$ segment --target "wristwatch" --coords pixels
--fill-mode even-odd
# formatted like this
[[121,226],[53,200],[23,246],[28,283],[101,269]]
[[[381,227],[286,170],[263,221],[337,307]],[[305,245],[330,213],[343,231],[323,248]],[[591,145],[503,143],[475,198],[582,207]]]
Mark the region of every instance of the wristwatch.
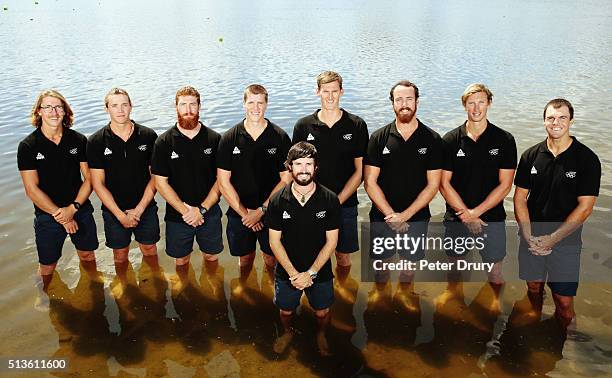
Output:
[[79,202],[75,201],[73,203],[72,201],[72,204],[75,208],[77,211],[80,209],[81,205]]
[[313,270],[309,269],[308,272],[312,280],[314,280],[317,276],[317,272]]
[[265,214],[267,211],[267,206],[263,205],[260,207],[260,208],[263,214]]
[[204,207],[200,205],[198,205],[198,208],[201,215],[204,216],[205,214],[205,213],[209,210]]

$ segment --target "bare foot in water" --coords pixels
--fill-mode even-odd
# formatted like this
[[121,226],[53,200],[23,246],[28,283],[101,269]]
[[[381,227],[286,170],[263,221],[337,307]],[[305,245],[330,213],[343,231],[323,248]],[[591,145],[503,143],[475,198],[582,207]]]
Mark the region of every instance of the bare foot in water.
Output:
[[332,356],[332,353],[330,352],[326,337],[325,338],[325,333],[321,332],[317,333],[317,343],[319,351],[319,354],[324,357],[327,357]]
[[294,334],[292,331],[287,331],[281,336],[276,339],[273,345],[273,349],[275,353],[279,354],[283,354],[287,349],[291,342],[293,338]]

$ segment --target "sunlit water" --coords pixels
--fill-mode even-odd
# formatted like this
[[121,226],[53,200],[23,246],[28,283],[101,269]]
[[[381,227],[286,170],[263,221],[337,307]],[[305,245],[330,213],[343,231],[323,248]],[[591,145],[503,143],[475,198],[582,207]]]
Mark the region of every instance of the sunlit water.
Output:
[[[107,90],[116,85],[128,89],[134,102],[133,119],[161,132],[174,123],[173,93],[186,83],[200,89],[203,98],[202,121],[221,133],[242,118],[242,88],[253,82],[263,83],[271,94],[267,116],[290,133],[295,120],[318,107],[314,78],[321,70],[332,69],[344,75],[343,107],[365,119],[371,132],[393,120],[387,92],[396,80],[411,79],[422,89],[418,117],[441,134],[459,125],[465,119],[459,98],[468,83],[485,81],[496,95],[488,119],[514,134],[520,152],[544,138],[541,114],[543,105],[552,97],[568,97],[577,109],[573,133],[599,155],[603,166],[602,188],[592,220],[606,222],[612,209],[610,169],[612,145],[608,129],[611,123],[611,14],[607,1],[558,2],[444,1],[309,1],[149,2],[145,1],[6,1],[0,5],[0,84],[0,156],[0,244],[1,310],[3,318],[0,355],[11,357],[68,357],[71,373],[84,375],[187,376],[206,374],[210,376],[304,376],[523,375],[534,374],[599,376],[612,370],[612,319],[609,302],[612,286],[604,283],[581,284],[576,302],[577,331],[564,343],[549,316],[555,307],[547,297],[544,321],[530,325],[524,312],[524,283],[510,281],[501,293],[499,311],[489,285],[473,283],[457,286],[417,283],[414,288],[378,287],[360,282],[358,254],[353,257],[354,268],[346,279],[338,279],[329,340],[335,357],[320,359],[312,336],[316,325],[312,313],[305,308],[295,321],[299,334],[287,354],[276,356],[271,347],[278,330],[272,283],[257,261],[256,270],[241,280],[236,262],[225,250],[217,267],[205,267],[196,254],[189,272],[177,275],[160,242],[160,262],[142,262],[136,247],[130,254],[131,266],[120,278],[115,273],[110,249],[99,248],[97,271],[82,272],[69,242],[50,288],[50,303],[39,302],[34,276],[37,260],[33,237],[31,202],[25,197],[16,167],[17,143],[32,130],[27,116],[38,91],[55,87],[67,97],[76,115],[75,128],[88,136],[107,122],[102,100]],[[609,231],[586,243],[582,260],[610,270]],[[361,188],[360,220],[365,220],[370,204]],[[431,206],[435,219],[440,219],[444,204],[438,195]],[[100,241],[104,241],[100,212],[96,211]]]

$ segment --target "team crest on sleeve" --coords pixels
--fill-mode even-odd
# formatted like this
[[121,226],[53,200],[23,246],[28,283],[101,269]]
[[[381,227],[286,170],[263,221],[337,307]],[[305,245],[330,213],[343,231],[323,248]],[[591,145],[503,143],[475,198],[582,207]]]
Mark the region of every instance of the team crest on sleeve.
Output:
[[325,218],[326,214],[326,210],[322,210],[324,211],[320,211],[315,214],[316,216],[316,218],[320,219]]
[[138,146],[138,150],[142,151],[143,152],[147,150],[147,145],[145,144],[141,144],[143,145]]
[[210,147],[205,149],[204,148],[203,152],[205,155],[209,155],[212,154],[212,148]]
[[352,139],[352,133],[347,133],[349,134],[344,134],[343,137],[343,139],[348,141]]
[[421,155],[425,155],[427,152],[427,147],[422,147],[424,148],[420,148],[416,151]]
[[494,148],[494,149],[489,150],[489,154],[492,156],[497,156],[499,154],[499,150],[498,148]]

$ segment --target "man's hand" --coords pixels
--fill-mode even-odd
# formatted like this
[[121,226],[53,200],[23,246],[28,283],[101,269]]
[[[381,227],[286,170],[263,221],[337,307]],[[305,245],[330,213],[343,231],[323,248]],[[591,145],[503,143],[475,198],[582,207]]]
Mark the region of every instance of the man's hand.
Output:
[[243,217],[241,219],[243,225],[254,230],[255,231],[259,231],[261,228],[258,230],[254,229],[254,225],[255,227],[260,221],[263,216],[263,211],[259,208],[257,209],[247,209],[247,214]]
[[183,221],[192,227],[196,227],[204,224],[204,219],[202,215],[197,207],[193,207],[185,203],[184,204],[187,210],[182,216]]
[[397,233],[407,232],[409,228],[409,225],[404,218],[400,213],[395,213],[395,212],[385,216],[384,220],[391,229]]
[[290,277],[290,281],[294,287],[295,287],[300,290],[302,290],[312,285],[313,283],[312,279],[309,273],[307,272],[302,272]]
[[129,229],[129,228],[133,228],[137,226],[140,219],[138,219],[140,218],[135,216],[135,214],[128,212],[131,210],[127,210],[129,211],[124,212],[122,216],[118,219],[124,228]]
[[251,226],[251,230],[253,230],[255,232],[261,231],[264,227],[263,223],[261,222],[257,222],[252,228]]
[[529,250],[535,255],[544,256],[548,255],[552,252],[552,248],[556,245],[556,241],[552,237],[551,235],[541,235],[543,236],[534,237],[532,236],[529,242],[530,245]]
[[75,207],[72,205],[68,205],[70,206],[59,208],[52,214],[52,215],[55,220],[56,221],[62,225],[69,222],[73,220],[74,215],[77,211]]
[[70,221],[63,224],[62,224],[68,234],[73,234],[77,232],[78,230],[78,225],[74,219]]
[[482,233],[482,226],[487,226],[488,224],[483,221],[479,218],[481,214],[477,214],[473,209],[464,209],[455,213],[472,234],[476,235]]

